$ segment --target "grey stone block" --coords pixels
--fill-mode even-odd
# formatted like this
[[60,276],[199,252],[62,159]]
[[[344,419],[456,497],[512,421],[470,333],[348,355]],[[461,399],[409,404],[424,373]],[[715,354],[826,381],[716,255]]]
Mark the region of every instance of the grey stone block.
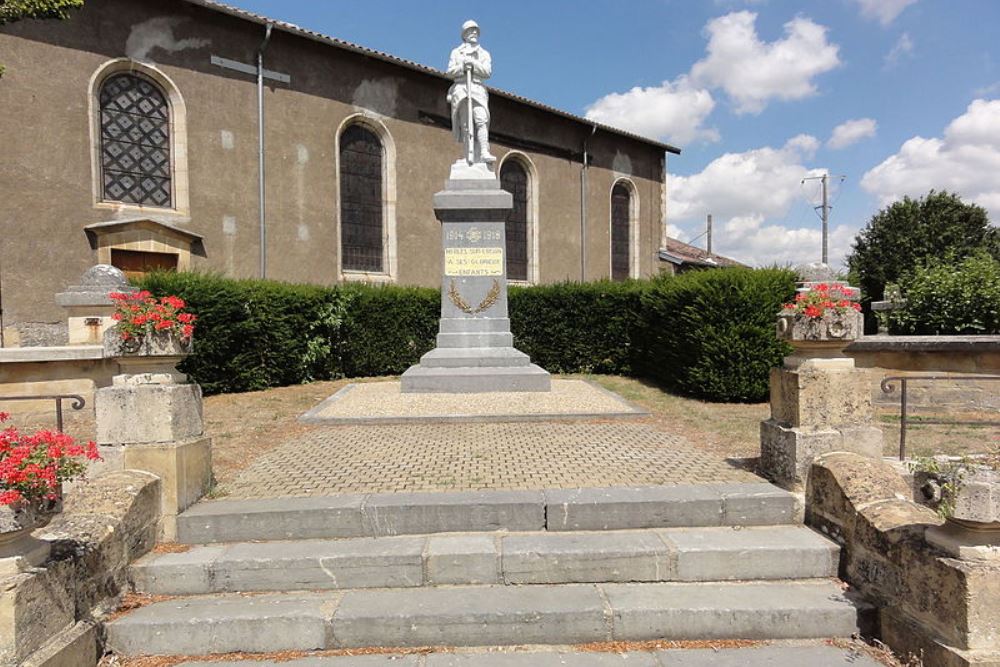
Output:
[[723,525],[735,526],[772,525],[781,525],[795,523],[796,509],[796,497],[787,491],[768,483],[732,483],[711,485],[719,492],[723,499]]
[[455,535],[453,536],[433,536],[429,538],[425,556],[425,569],[428,585],[454,584],[500,584],[499,561],[495,538],[491,535]]
[[157,595],[196,595],[214,591],[211,576],[211,566],[227,548],[222,546],[197,546],[186,552],[161,554],[151,553],[134,562],[130,570],[131,580],[136,591]]
[[734,649],[673,649],[655,652],[665,667],[783,667],[798,666],[821,667],[878,667],[883,664],[870,657],[852,650],[828,646],[763,646]]
[[275,652],[287,650],[316,650],[330,646],[330,619],[339,594],[302,594],[294,595],[228,596],[180,599],[156,603],[136,610],[106,625],[108,648],[121,656],[158,655],[199,655],[236,652]]
[[796,639],[805,638],[848,637],[858,631],[857,610],[834,582],[713,583],[607,584],[601,586],[613,610],[614,640]]
[[268,591],[420,586],[424,583],[422,561],[425,538],[359,538],[350,540],[249,543],[232,545],[212,566],[213,591]]
[[439,333],[436,338],[437,348],[453,349],[458,348],[464,349],[471,348],[497,348],[512,347],[514,338],[510,332],[495,332],[455,331]]
[[409,493],[373,494],[364,503],[363,512],[367,534],[377,536],[447,532],[512,530],[517,531],[541,530],[544,526],[543,493],[530,491],[489,491],[485,492]]
[[661,663],[650,653],[630,652],[625,654],[605,652],[549,652],[531,651],[533,652],[499,653],[432,654],[427,656],[425,667],[607,667],[662,667]]
[[24,662],[19,663],[18,667],[95,667],[99,658],[97,644],[97,627],[92,623],[81,621],[57,634],[40,649]]
[[839,547],[817,533],[803,526],[779,526],[735,529],[729,527],[713,528],[669,529],[660,531],[665,540],[674,546],[676,554],[676,581],[706,581],[788,579],[833,577],[837,574]]
[[882,457],[883,437],[880,429],[870,426],[857,426],[813,430],[789,427],[770,419],[760,423],[761,447],[760,467],[767,477],[788,488],[799,488],[805,485],[809,468],[815,458],[823,454],[835,451],[854,452],[880,461]]
[[99,389],[95,392],[96,439],[99,445],[112,445],[171,442],[196,438],[203,435],[202,396],[200,387],[196,384],[121,384]]
[[719,526],[723,515],[723,500],[718,492],[705,485],[678,485],[654,487],[560,490],[546,491],[547,529],[551,531],[584,530],[605,530],[684,526]]
[[364,495],[342,495],[324,497],[238,500],[224,500],[195,504],[177,518],[178,542],[191,544],[260,540],[358,537],[366,535],[361,510]]
[[569,533],[514,535],[502,538],[502,565],[504,581],[509,584],[663,581],[671,579],[673,554],[655,533],[621,533]]
[[594,586],[567,585],[556,587],[541,586],[521,587],[486,586],[378,591],[351,591],[346,593],[333,618],[334,635],[341,647],[382,646],[478,646],[524,644],[566,644],[608,640],[611,632],[606,624],[602,597]]
[[420,360],[420,366],[430,368],[498,367],[525,367],[530,365],[530,358],[524,353],[511,347],[489,348],[437,348],[423,355]]
[[401,392],[406,393],[472,393],[495,392],[547,392],[551,390],[551,377],[549,373],[535,364],[530,364],[525,366],[509,367],[500,366],[447,368],[419,366],[413,366],[401,375]]

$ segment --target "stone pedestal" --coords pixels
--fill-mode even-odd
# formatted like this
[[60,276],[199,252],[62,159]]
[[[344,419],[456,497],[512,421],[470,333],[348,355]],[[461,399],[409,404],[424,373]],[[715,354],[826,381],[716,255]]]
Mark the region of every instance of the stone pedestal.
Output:
[[104,333],[116,324],[112,317],[115,308],[114,303],[108,295],[115,292],[125,293],[138,291],[136,287],[130,286],[124,273],[112,265],[98,264],[87,270],[82,276],[79,284],[71,286],[65,291],[55,295],[56,303],[67,311],[68,319],[68,345],[97,345],[102,343]]
[[793,354],[785,358],[782,367],[772,369],[770,380],[771,417],[761,423],[761,469],[764,474],[786,488],[797,490],[805,486],[810,466],[817,456],[832,451],[852,452],[879,459],[882,455],[882,431],[876,426],[868,370],[855,368],[853,359],[842,354],[844,347],[861,334],[861,314],[852,310],[846,313],[832,313],[821,318],[797,317],[785,314],[778,317],[777,336],[788,341],[795,347]]
[[508,315],[506,265],[505,222],[512,206],[512,195],[501,189],[499,181],[484,166],[480,174],[473,165],[460,174],[464,177],[448,179],[445,190],[434,195],[435,212],[442,225],[443,265],[440,326],[436,347],[402,375],[401,390],[405,393],[454,393],[550,391],[550,374],[531,362],[527,355],[514,348]]
[[981,560],[992,561],[1000,568],[1000,472],[983,467],[970,467],[965,469],[957,483],[959,488],[952,499],[953,507],[950,517],[945,525],[928,530],[925,536],[928,542],[952,556],[964,560]]
[[212,482],[211,439],[204,435],[201,390],[198,385],[177,383],[174,374],[145,373],[136,375],[120,375],[115,377],[112,386],[97,390],[95,398],[97,438],[104,461],[101,472],[117,470],[140,470],[157,475],[161,481],[161,512],[160,539],[171,542],[176,536],[176,516],[208,492]]

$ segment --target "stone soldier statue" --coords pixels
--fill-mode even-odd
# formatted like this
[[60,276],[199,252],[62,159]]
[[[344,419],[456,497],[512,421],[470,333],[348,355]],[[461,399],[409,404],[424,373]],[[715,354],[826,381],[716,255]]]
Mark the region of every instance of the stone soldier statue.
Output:
[[[448,100],[451,106],[453,132],[457,141],[466,146],[466,161],[471,165],[477,163],[492,163],[497,160],[490,152],[488,132],[490,117],[488,106],[488,93],[483,81],[492,75],[491,55],[479,43],[479,25],[470,19],[463,24],[461,32],[463,43],[451,52],[447,73],[454,81],[448,93]],[[469,110],[475,127],[470,136]]]

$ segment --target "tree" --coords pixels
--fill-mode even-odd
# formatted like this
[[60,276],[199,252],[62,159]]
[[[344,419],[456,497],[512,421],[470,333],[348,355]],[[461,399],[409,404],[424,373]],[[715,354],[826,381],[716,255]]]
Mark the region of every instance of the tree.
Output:
[[986,211],[980,206],[965,203],[954,193],[931,191],[928,195],[916,200],[907,197],[879,211],[855,239],[852,250],[847,259],[852,281],[861,288],[866,302],[883,299],[886,284],[899,282],[921,265],[940,260],[956,262],[982,250],[1000,260],[1000,232],[991,225]]
[[[65,19],[69,17],[70,10],[77,9],[83,6],[84,0],[0,0],[0,25],[11,23],[24,19]],[[5,68],[0,64],[0,78],[3,74]]]

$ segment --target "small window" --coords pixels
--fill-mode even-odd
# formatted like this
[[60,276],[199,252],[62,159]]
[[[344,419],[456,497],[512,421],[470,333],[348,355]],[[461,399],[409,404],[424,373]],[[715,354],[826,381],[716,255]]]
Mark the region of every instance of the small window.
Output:
[[611,248],[612,280],[619,281],[627,279],[630,275],[630,241],[631,195],[627,186],[622,183],[617,183],[612,190],[611,205]]
[[340,143],[340,192],[342,269],[348,271],[379,272],[384,271],[383,260],[384,231],[383,226],[383,147],[377,135],[359,124],[352,124],[342,133]]
[[500,177],[502,188],[511,194],[513,199],[513,207],[505,225],[506,243],[506,264],[508,280],[528,281],[528,189],[529,185],[527,171],[517,160],[509,159],[502,164]]
[[168,208],[172,206],[171,159],[170,148],[170,108],[165,96],[154,83],[133,73],[111,75],[103,84],[100,91],[100,122],[102,189],[104,200]]

